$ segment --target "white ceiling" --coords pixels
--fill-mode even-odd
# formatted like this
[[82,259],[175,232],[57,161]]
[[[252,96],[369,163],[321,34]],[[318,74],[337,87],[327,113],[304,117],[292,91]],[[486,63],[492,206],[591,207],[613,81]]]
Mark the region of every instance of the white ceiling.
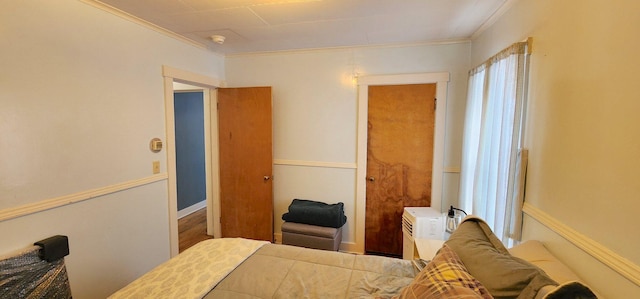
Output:
[[[101,2],[183,36],[221,54],[228,54],[336,47],[420,43],[464,40],[469,38],[509,0],[99,0]],[[227,37],[221,46],[210,39],[213,34]]]

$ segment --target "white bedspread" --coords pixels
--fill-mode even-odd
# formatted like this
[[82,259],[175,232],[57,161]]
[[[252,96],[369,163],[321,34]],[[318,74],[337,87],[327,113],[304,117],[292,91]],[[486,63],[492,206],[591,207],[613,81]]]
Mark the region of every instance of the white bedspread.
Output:
[[109,297],[110,299],[127,298],[201,298],[209,292],[217,283],[223,279],[240,264],[262,246],[269,242],[235,238],[205,240],[188,249],[177,256],[160,265]]

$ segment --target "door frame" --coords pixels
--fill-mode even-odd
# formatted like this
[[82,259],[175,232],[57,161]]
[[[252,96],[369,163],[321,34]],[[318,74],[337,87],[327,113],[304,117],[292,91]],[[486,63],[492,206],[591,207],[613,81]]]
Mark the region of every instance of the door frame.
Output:
[[394,85],[435,83],[437,104],[435,119],[432,177],[431,207],[441,211],[443,182],[444,160],[445,127],[448,83],[451,75],[447,72],[438,73],[426,73],[364,76],[357,79],[358,89],[357,145],[356,194],[356,251],[363,253],[365,249],[366,186],[367,157],[368,117],[368,89],[370,85]]
[[170,256],[174,258],[179,252],[179,238],[177,212],[177,185],[176,162],[175,135],[174,94],[173,82],[177,82],[197,86],[203,88],[205,96],[204,100],[205,158],[207,221],[207,234],[212,235],[216,238],[220,237],[220,226],[213,223],[220,223],[219,175],[218,150],[217,143],[218,137],[216,100],[217,102],[217,88],[225,85],[223,81],[203,75],[162,65],[162,73],[164,80],[165,120],[166,139],[165,143],[168,179],[167,178]]

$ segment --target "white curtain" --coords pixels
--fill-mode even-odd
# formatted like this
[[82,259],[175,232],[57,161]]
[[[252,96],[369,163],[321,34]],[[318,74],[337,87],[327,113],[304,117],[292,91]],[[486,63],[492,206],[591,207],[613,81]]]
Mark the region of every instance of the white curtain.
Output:
[[521,206],[523,187],[516,176],[524,176],[524,172],[517,170],[518,151],[522,142],[523,121],[528,62],[527,43],[523,42],[512,45],[499,53],[480,66],[470,71],[467,103],[463,142],[463,150],[460,189],[460,208],[482,218],[490,225],[496,234],[508,245],[512,245],[512,238],[519,239]]

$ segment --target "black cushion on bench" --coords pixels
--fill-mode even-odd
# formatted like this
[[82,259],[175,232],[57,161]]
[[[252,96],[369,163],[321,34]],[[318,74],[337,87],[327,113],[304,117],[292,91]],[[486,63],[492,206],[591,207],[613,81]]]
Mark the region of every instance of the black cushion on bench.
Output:
[[326,227],[341,228],[346,222],[346,217],[344,214],[344,204],[341,202],[334,204],[329,204],[321,202],[301,199],[293,199],[292,203],[289,206],[287,213],[283,214],[282,219],[288,222],[300,223]]

